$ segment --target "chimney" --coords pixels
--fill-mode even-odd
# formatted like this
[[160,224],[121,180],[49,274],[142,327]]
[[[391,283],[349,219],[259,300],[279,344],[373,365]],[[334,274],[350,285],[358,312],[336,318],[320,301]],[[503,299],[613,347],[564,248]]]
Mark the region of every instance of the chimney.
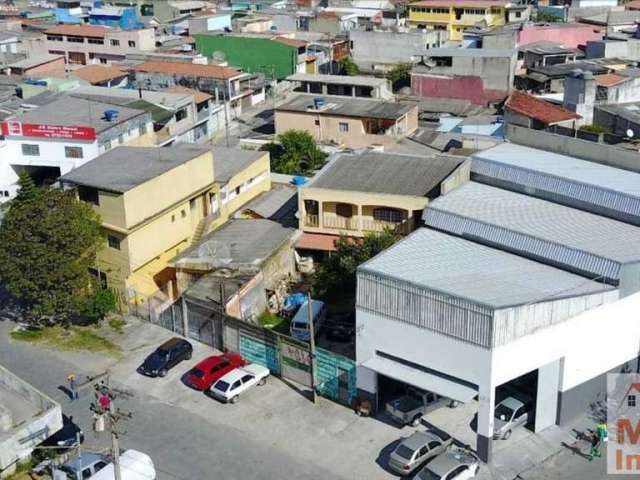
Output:
[[592,124],[593,120],[593,113],[596,96],[596,84],[591,71],[584,71],[576,69],[564,80],[564,92],[563,107],[576,113],[582,117],[577,123],[579,126]]

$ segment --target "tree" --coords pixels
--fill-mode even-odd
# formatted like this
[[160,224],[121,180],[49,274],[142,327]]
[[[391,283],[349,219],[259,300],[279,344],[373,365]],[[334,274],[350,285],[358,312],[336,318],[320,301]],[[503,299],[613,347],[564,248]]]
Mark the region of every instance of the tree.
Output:
[[339,62],[340,67],[341,71],[344,75],[353,76],[359,75],[360,71],[358,65],[354,63],[351,57],[347,56],[342,59]]
[[396,91],[403,87],[410,85],[410,73],[413,65],[407,64],[397,64],[392,70],[387,73],[387,79],[391,82],[393,90]]
[[271,171],[284,174],[293,175],[306,175],[319,168],[323,165],[326,154],[321,151],[317,146],[311,134],[303,130],[288,130],[278,136],[278,144],[272,143],[265,145],[260,149],[270,151],[271,165]]
[[7,291],[22,303],[32,321],[37,324],[51,321],[67,324],[83,311],[92,292],[92,278],[89,270],[95,263],[96,252],[102,245],[99,219],[91,206],[78,200],[73,192],[56,189],[37,188],[26,174],[19,179],[20,192],[11,202],[0,226],[0,280]]
[[[540,22],[553,23],[562,22],[564,21],[562,17],[554,14],[549,11],[544,11],[538,10],[537,15],[537,21]],[[561,14],[564,15],[564,13]]]
[[381,233],[369,233],[362,239],[354,239],[342,236],[336,241],[336,251],[319,264],[313,279],[313,289],[315,295],[322,295],[332,292],[354,292],[356,284],[356,270],[359,265],[391,246],[401,237],[389,228]]
[[96,281],[94,283],[94,287],[91,293],[87,298],[87,302],[82,312],[90,322],[96,322],[103,319],[109,313],[116,309],[116,298],[112,290],[102,286]]

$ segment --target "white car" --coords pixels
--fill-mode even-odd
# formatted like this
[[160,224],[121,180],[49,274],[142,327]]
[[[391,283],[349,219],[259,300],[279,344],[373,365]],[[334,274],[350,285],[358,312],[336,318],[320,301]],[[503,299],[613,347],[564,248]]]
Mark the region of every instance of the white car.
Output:
[[455,446],[437,456],[420,471],[417,475],[413,477],[413,480],[469,480],[475,478],[480,467],[480,462],[477,456],[469,450]]
[[226,374],[212,385],[209,390],[209,394],[216,398],[225,402],[236,403],[240,394],[244,392],[256,384],[261,385],[265,384],[270,373],[269,369],[257,364],[249,364],[241,368],[237,368]]

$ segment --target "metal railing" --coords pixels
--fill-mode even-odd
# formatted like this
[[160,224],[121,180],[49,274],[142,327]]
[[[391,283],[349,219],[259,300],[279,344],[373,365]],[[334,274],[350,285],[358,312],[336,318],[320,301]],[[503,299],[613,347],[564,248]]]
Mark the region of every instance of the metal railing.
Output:
[[327,215],[323,215],[323,227],[328,228],[344,230],[359,230],[359,220],[357,216],[353,217],[346,217]]
[[305,219],[305,226],[310,227],[319,227],[319,216],[316,214],[306,214]]

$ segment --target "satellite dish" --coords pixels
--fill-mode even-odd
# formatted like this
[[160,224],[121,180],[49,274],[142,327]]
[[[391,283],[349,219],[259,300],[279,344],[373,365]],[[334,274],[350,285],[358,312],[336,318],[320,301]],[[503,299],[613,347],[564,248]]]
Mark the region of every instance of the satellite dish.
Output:
[[632,138],[634,137],[634,131],[631,129],[627,129],[626,133],[627,137]]
[[225,243],[214,240],[208,240],[200,245],[198,248],[198,257],[203,260],[211,262],[217,265],[224,265],[230,263],[232,259],[229,245]]
[[225,61],[226,60],[226,56],[224,52],[222,51],[215,51],[212,56],[213,60],[214,60],[219,63],[221,63]]

